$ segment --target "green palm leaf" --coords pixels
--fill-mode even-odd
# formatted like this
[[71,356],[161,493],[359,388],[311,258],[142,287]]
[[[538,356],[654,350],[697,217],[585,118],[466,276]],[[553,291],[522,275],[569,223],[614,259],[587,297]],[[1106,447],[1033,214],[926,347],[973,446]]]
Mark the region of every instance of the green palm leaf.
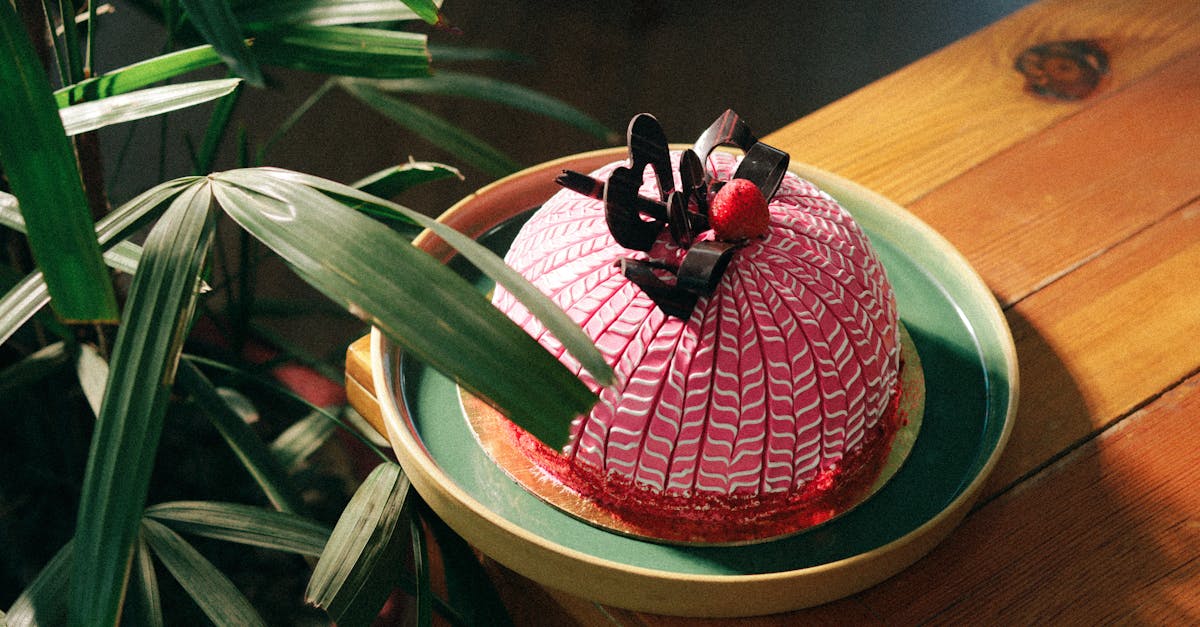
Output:
[[320,412],[312,412],[305,417],[284,430],[270,445],[271,452],[283,467],[290,470],[295,469],[299,463],[306,459],[326,442],[334,432],[335,425]]
[[98,100],[144,88],[165,80],[171,79],[186,73],[221,63],[221,58],[212,46],[207,44],[154,57],[65,87],[54,92],[56,102],[60,108],[88,101]]
[[340,517],[317,563],[306,592],[307,602],[325,610],[333,621],[340,625],[367,625],[375,618],[398,578],[396,566],[409,529],[407,505],[410,483],[397,464],[385,463],[375,468],[357,490]]
[[26,276],[8,291],[0,300],[0,343],[7,341],[16,331],[50,302],[50,294],[41,271]]
[[71,145],[66,136],[46,77],[26,37],[22,22],[10,2],[0,2],[0,82],[0,161],[13,193],[20,201],[28,231],[30,248],[45,278],[55,311],[64,319],[71,321],[115,322],[118,316],[115,296],[103,262]]
[[215,539],[316,557],[321,554],[331,533],[329,528],[301,516],[242,504],[204,501],[182,501],[152,505],[145,510],[146,515],[159,521],[178,531]]
[[432,0],[402,0],[407,5],[420,17],[428,23],[433,24],[438,24],[442,19],[437,3]]
[[[114,252],[118,242],[138,230],[157,215],[161,205],[198,179],[194,177],[187,177],[155,186],[110,213],[98,222],[95,227],[96,236],[102,249],[107,249],[104,259],[115,267],[128,271],[136,266],[133,256],[140,257],[140,249],[131,244],[123,244]],[[34,272],[24,278],[0,299],[0,344],[6,341],[26,322],[50,302],[50,295],[42,272]],[[0,194],[0,222],[24,233],[25,225],[22,216],[14,211],[17,205],[4,201],[8,195]]]
[[[270,0],[239,7],[235,11],[240,21],[248,27],[264,24],[296,23],[319,26],[363,24],[424,19],[400,0]],[[436,16],[436,7],[432,8]]]
[[[15,196],[2,191],[0,191],[0,215],[4,215],[6,220],[17,220],[21,222],[23,229],[23,220],[20,216],[19,208],[19,204]],[[7,216],[16,216],[10,217]]]
[[118,615],[139,524],[178,357],[194,308],[199,275],[211,244],[216,221],[209,186],[202,184],[190,187],[177,197],[148,235],[138,273],[133,278],[124,318],[114,344],[108,381],[86,466],[76,527],[70,611],[75,622],[113,623]]
[[586,334],[555,304],[487,248],[461,233],[435,220],[401,205],[370,196],[357,189],[302,173],[270,168],[256,170],[282,180],[304,184],[349,203],[360,210],[383,216],[397,215],[430,230],[454,248],[485,275],[509,291],[554,334],[568,352],[573,355],[601,386],[611,385],[613,376],[611,368]]
[[428,549],[423,528],[418,517],[409,515],[410,536],[412,548],[413,568],[416,575],[416,587],[414,593],[417,608],[416,619],[419,627],[430,627],[432,623],[434,599],[434,595],[431,585],[431,575]]
[[17,627],[64,624],[67,616],[67,599],[70,586],[70,576],[73,557],[73,543],[69,540],[43,568],[29,585],[18,597],[8,611],[6,618],[8,627]]
[[203,177],[192,176],[180,178],[156,185],[123,204],[96,223],[96,236],[102,246],[108,246],[112,243],[123,240],[137,232],[160,216],[163,206],[181,192],[199,182],[203,181]]
[[[358,428],[344,420],[328,409],[315,405],[299,394],[267,376],[257,375],[235,368],[227,364],[194,355],[184,355],[184,360],[205,367],[224,371],[237,377],[241,378],[300,405],[304,405],[324,419],[345,429],[347,433],[356,438],[369,450],[381,459],[387,460],[387,455],[380,450],[375,442]],[[366,429],[374,434],[373,429]]]
[[354,182],[351,186],[365,193],[382,198],[392,198],[416,186],[434,181],[452,178],[463,179],[463,175],[457,168],[439,163],[410,161],[403,164],[387,168]]
[[163,114],[219,98],[233,91],[242,79],[217,79],[142,89],[96,101],[69,106],[60,110],[64,128],[68,135],[75,135],[111,125]]
[[[63,34],[61,38],[55,38],[53,42],[58,51],[60,70],[65,82],[72,82],[80,79],[83,75],[84,63],[83,56],[80,50],[78,29],[73,18],[64,17],[61,24]],[[60,16],[73,16],[75,8],[72,3],[65,0],[58,0],[58,7]]]
[[432,76],[423,78],[380,80],[373,83],[383,91],[398,93],[461,97],[493,102],[563,122],[609,142],[616,142],[620,136],[579,110],[558,99],[537,91],[509,82],[489,77],[446,70],[441,70]]
[[347,79],[340,82],[344,90],[399,125],[441,147],[466,162],[494,176],[498,177],[513,173],[520,168],[518,164],[500,151],[470,133],[422,108],[389,95],[371,82]]
[[240,416],[231,409],[212,384],[194,364],[183,359],[179,365],[178,380],[181,388],[189,393],[270,501],[278,510],[293,513],[303,511],[302,501],[285,468],[271,453],[268,447]]
[[319,27],[300,25],[273,25],[249,29],[254,38],[256,55],[266,63],[296,69],[340,76],[351,76],[377,78],[400,78],[430,75],[430,64],[426,35],[379,29],[333,26]]
[[[141,247],[130,242],[124,241],[112,243],[110,237],[104,238],[98,233],[105,263],[111,268],[131,274],[136,270],[137,261],[140,257]],[[0,191],[0,224],[22,233],[26,232],[25,222],[15,197]],[[107,229],[110,220],[104,219],[96,225],[98,230]]]
[[145,530],[139,536],[130,579],[129,590],[122,613],[122,623],[150,627],[158,627],[164,624],[161,595],[150,549],[145,539]]
[[214,566],[180,536],[162,524],[152,519],[142,519],[142,527],[145,538],[155,555],[208,618],[218,625],[235,625],[249,627],[266,624],[242,593]]
[[97,352],[94,348],[86,344],[81,344],[75,364],[76,371],[82,392],[92,410],[94,416],[98,417],[101,413],[101,408],[109,371],[108,363]]
[[[314,179],[267,168],[226,172],[213,176],[215,197],[229,216],[280,256],[310,285],[392,338],[413,355],[459,381],[466,388],[508,410],[513,420],[553,447],[566,444],[571,419],[590,408],[596,397],[572,374],[461,277],[383,225],[302,183]],[[347,197],[371,198],[349,187]],[[457,236],[474,248],[479,246],[461,234]],[[503,264],[492,254],[493,263]]]
[[255,87],[263,87],[264,80],[257,61],[243,37],[240,26],[227,1],[195,0],[179,0],[179,4],[186,10],[189,20],[207,43],[211,44],[223,61],[239,76]]
[[48,345],[12,364],[0,370],[0,400],[10,394],[19,393],[32,384],[43,379],[60,370],[70,362],[73,356],[71,350],[65,342],[59,341]]
[[141,256],[141,247],[131,242],[123,241],[115,244],[103,253],[103,258],[107,266],[113,269],[130,275],[134,274]]

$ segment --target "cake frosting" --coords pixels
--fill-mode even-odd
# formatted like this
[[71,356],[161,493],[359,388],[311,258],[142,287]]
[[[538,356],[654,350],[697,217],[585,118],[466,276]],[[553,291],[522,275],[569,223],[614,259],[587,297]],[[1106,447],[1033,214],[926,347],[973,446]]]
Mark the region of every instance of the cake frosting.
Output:
[[[613,224],[613,196],[601,192],[613,177],[641,167],[637,202],[656,201],[667,207],[697,178],[695,153],[665,149],[659,154],[643,165],[637,154],[588,174],[597,193],[561,189],[527,220],[506,255],[506,262],[536,285],[583,328],[615,370],[616,384],[601,388],[512,295],[498,287],[493,302],[592,387],[600,399],[591,412],[575,421],[569,446],[554,451],[512,425],[518,447],[552,480],[622,517],[675,538],[721,537],[720,529],[754,525],[770,536],[819,523],[847,507],[875,480],[901,419],[897,414],[901,364],[897,308],[890,283],[863,230],[831,196],[775,163],[774,175],[742,164],[754,154],[703,150],[703,180],[690,198],[689,217],[702,216],[715,188],[746,171],[766,180],[770,219],[764,235],[722,243],[701,217],[684,236],[660,218],[635,213],[638,224],[664,222],[639,251],[622,244]],[[708,267],[708,285],[683,294],[683,308],[662,291],[679,293],[689,255],[708,247],[721,259]],[[677,209],[670,219],[684,219]]]

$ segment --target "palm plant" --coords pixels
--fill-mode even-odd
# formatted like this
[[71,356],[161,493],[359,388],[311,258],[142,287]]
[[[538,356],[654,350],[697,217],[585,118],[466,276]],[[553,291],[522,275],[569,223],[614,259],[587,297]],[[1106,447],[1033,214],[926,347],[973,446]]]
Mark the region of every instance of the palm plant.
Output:
[[[408,351],[500,406],[516,421],[550,443],[563,439],[568,421],[594,401],[586,387],[457,275],[412,246],[409,237],[420,228],[432,229],[490,277],[521,298],[601,382],[608,369],[576,326],[489,251],[418,212],[385,199],[416,184],[457,173],[454,167],[435,163],[401,164],[348,185],[261,164],[274,137],[256,151],[242,145],[243,167],[209,174],[241,89],[265,84],[264,71],[277,66],[320,72],[330,77],[279,131],[284,133],[322,95],[338,87],[487,172],[500,175],[517,167],[502,153],[403,98],[409,93],[475,96],[527,108],[607,138],[607,129],[552,98],[489,78],[450,72],[432,74],[425,36],[411,31],[412,24],[444,22],[433,0],[220,2],[193,0],[136,3],[162,20],[172,41],[196,42],[132,65],[93,76],[98,6],[45,0],[39,7],[0,1],[0,164],[8,189],[0,187],[0,223],[11,260],[0,275],[0,401],[12,410],[4,429],[17,440],[15,461],[54,451],[67,471],[40,460],[27,469],[4,465],[4,476],[30,479],[25,489],[0,491],[0,520],[25,517],[49,536],[62,529],[61,547],[35,543],[6,574],[25,588],[0,616],[11,624],[164,624],[166,611],[199,612],[217,624],[264,624],[261,613],[209,557],[230,542],[300,556],[286,558],[309,566],[306,599],[339,624],[369,623],[399,579],[415,597],[419,623],[438,611],[452,623],[503,622],[494,597],[482,592],[470,550],[423,507],[399,468],[370,438],[345,422],[343,409],[313,406],[239,362],[200,356],[189,350],[197,320],[209,314],[206,292],[232,291],[233,282],[212,271],[217,225],[229,225],[287,263],[297,275],[344,310],[383,331]],[[205,103],[215,103],[205,136],[191,147],[196,174],[162,182],[119,204],[104,194],[94,130]],[[155,462],[161,442],[183,423],[224,443],[233,471],[204,468],[216,482],[255,486],[253,493],[223,484],[214,498],[154,502],[156,484],[155,477],[182,459]],[[358,439],[377,462],[347,502],[336,502],[331,518],[305,499],[305,478],[296,470],[336,430]],[[248,395],[268,398],[270,407],[304,408],[271,442],[245,420],[244,395],[233,393],[229,382],[249,382]],[[430,593],[425,538],[431,534],[444,554],[451,599]],[[58,22],[49,52],[39,55],[26,27]],[[225,66],[228,78],[181,81],[197,69]],[[62,84],[55,90],[42,62],[49,55]],[[406,575],[398,566],[406,553],[415,567]],[[0,524],[0,544],[18,534]],[[73,450],[86,450],[86,462],[74,460]],[[195,603],[179,610],[178,597]]]

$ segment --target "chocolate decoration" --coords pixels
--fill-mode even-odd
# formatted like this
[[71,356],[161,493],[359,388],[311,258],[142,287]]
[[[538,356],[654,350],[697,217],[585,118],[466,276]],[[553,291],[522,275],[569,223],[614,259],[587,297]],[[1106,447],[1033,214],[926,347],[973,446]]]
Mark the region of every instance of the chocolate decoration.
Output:
[[[709,128],[704,131],[694,144],[693,148],[702,163],[706,163],[709,155],[716,146],[735,146],[747,152],[758,140],[746,123],[733,110],[725,110]],[[706,179],[712,178],[706,172]]]
[[671,236],[678,245],[685,248],[690,247],[695,236],[695,231],[688,214],[688,193],[681,191],[673,191],[668,198],[668,224]]
[[575,192],[594,199],[603,200],[603,183],[587,175],[571,170],[563,170],[560,175],[556,177],[555,182],[560,185]]
[[666,283],[654,273],[654,269],[665,269],[661,264],[628,258],[623,258],[617,261],[623,275],[645,292],[665,314],[683,319],[689,318],[698,300],[698,294]]
[[[677,269],[658,261],[623,258],[618,261],[622,274],[641,288],[665,314],[685,319],[690,316],[700,296],[711,294],[717,287],[737,248],[745,244],[710,240],[695,242],[697,236],[710,228],[708,219],[709,199],[725,182],[714,180],[705,163],[714,148],[723,144],[740,148],[746,153],[732,177],[751,180],[769,202],[785,176],[790,158],[787,153],[758,141],[745,122],[733,110],[726,110],[698,139],[693,149],[681,152],[679,167],[681,189],[675,190],[668,141],[657,119],[645,113],[634,116],[628,127],[629,166],[616,167],[604,184],[582,173],[565,170],[555,179],[560,185],[589,197],[603,200],[607,225],[615,241],[625,248],[647,252],[652,250],[665,227],[676,245],[686,250]],[[661,202],[639,195],[647,166],[654,170]],[[673,283],[664,280],[663,276],[674,277]]]
[[[603,200],[605,183],[584,174],[571,170],[564,170],[554,181],[560,185],[575,192],[597,200]],[[667,209],[664,204],[637,194],[630,201],[630,207],[645,219],[666,221],[668,217]]]
[[789,154],[763,143],[758,142],[748,150],[735,172],[732,178],[742,178],[750,180],[755,183],[766,199],[770,199],[778,189],[787,170],[790,159]]
[[708,208],[708,188],[704,180],[703,167],[697,155],[691,149],[681,152],[679,165],[681,189],[671,194],[668,205],[669,216],[668,221],[672,238],[681,247],[688,248],[698,234],[709,229],[707,214]]
[[[696,213],[706,217],[708,213],[708,190],[705,180],[704,166],[697,154],[691,148],[682,152],[679,165],[680,176],[683,190],[688,193],[696,204]],[[705,226],[697,230],[707,230],[707,220],[705,220]]]
[[627,143],[632,164],[631,169],[639,173],[643,171],[646,165],[650,165],[655,172],[661,200],[666,201],[667,197],[674,188],[674,178],[671,165],[668,141],[660,123],[650,114],[642,113],[632,118],[627,131]]
[[622,167],[614,170],[604,188],[604,199],[608,227],[615,240],[624,247],[634,250],[648,251],[652,248],[665,224],[665,220],[644,220],[634,206],[642,180],[641,172]]
[[[689,318],[700,297],[711,294],[716,288],[739,245],[734,243],[710,240],[697,243],[689,249],[677,271],[662,263],[628,258],[621,259],[618,263],[623,275],[642,289],[665,314],[685,319]],[[676,282],[672,285],[659,277],[655,271],[675,276]]]
[[677,276],[677,286],[688,291],[701,295],[711,294],[716,288],[739,245],[731,242],[709,240],[697,243],[689,249],[680,266]]

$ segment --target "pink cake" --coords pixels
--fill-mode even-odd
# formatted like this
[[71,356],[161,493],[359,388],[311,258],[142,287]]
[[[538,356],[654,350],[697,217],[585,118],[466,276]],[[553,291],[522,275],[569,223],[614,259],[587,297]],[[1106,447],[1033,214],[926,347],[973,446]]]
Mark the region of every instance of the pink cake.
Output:
[[[662,152],[646,157],[632,148],[638,140],[631,124],[631,160],[609,164],[590,175],[591,192],[578,182],[554,195],[530,218],[512,245],[505,260],[559,304],[596,343],[616,372],[616,385],[600,389],[551,335],[508,293],[498,288],[493,302],[599,392],[599,404],[575,422],[570,445],[556,452],[514,426],[518,446],[552,480],[643,529],[660,529],[671,539],[736,537],[749,525],[770,537],[823,522],[857,500],[878,474],[902,417],[897,415],[901,363],[897,310],[890,284],[863,230],[833,198],[787,170],[786,155],[765,166],[740,167],[744,157],[703,147],[704,182],[699,185],[692,154],[680,176],[681,151],[668,151],[673,182],[661,188],[653,166],[665,168],[666,142],[655,140]],[[766,186],[770,219],[765,235],[732,242],[718,242],[704,215],[716,189],[736,174],[749,174]],[[619,168],[628,177],[630,162],[642,180],[635,201],[643,204],[634,227],[659,229],[646,251],[627,248],[630,238],[614,231],[614,202],[635,202],[605,185]],[[684,278],[688,255],[712,246],[723,261],[708,263],[709,276]],[[647,215],[646,199],[670,206],[680,191],[693,191],[687,213]],[[683,235],[669,223],[686,217],[698,227]],[[745,158],[762,157],[755,140]]]

